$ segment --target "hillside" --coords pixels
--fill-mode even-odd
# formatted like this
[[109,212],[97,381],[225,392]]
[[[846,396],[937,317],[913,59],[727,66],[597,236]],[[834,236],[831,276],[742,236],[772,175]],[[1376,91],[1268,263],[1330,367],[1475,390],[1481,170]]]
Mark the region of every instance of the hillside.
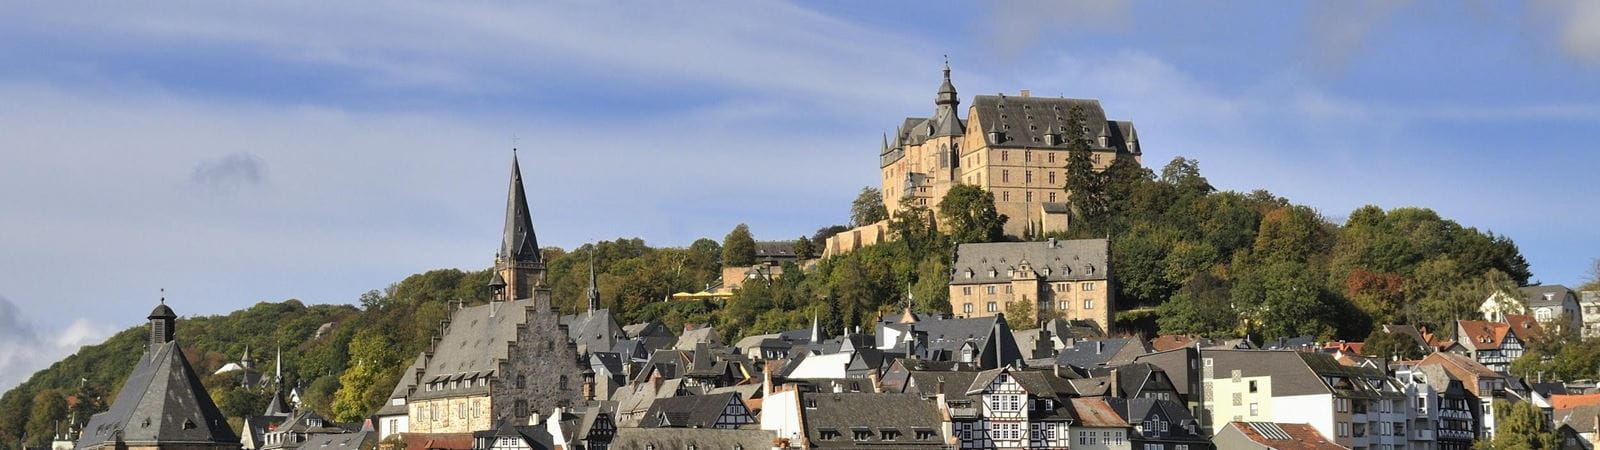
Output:
[[[1526,283],[1531,274],[1511,239],[1458,224],[1424,208],[1359,208],[1342,224],[1332,223],[1317,212],[1261,190],[1248,193],[1215,191],[1192,160],[1177,158],[1157,173],[1120,160],[1105,172],[1071,175],[1084,194],[1073,196],[1077,213],[1072,233],[1035,238],[1110,236],[1123,331],[1270,338],[1304,335],[1360,341],[1381,323],[1447,324],[1490,293]],[[544,251],[558,308],[576,312],[586,289],[589,255],[594,257],[603,303],[626,321],[660,320],[675,331],[687,323],[711,324],[727,338],[805,327],[816,314],[832,335],[854,325],[869,329],[873,316],[898,309],[911,291],[920,312],[949,312],[947,283],[952,247],[960,243],[1019,238],[999,235],[991,195],[981,190],[956,188],[937,215],[975,218],[938,231],[916,221],[896,220],[890,226],[901,239],[823,260],[810,272],[791,267],[773,284],[749,283],[726,303],[660,301],[673,292],[700,290],[718,277],[726,248],[747,248],[702,238],[686,248],[655,248],[633,238],[584,245],[570,252],[552,248]],[[305,305],[295,300],[260,304],[222,316],[181,318],[177,336],[198,371],[209,374],[250,348],[261,372],[273,372],[273,349],[282,347],[286,382],[301,387],[307,406],[337,420],[358,420],[380,405],[404,367],[426,345],[452,301],[487,302],[490,272],[443,269],[412,275],[384,289],[368,292],[348,305]],[[25,433],[31,446],[41,444],[55,424],[105,408],[143,349],[142,323],[57,362],[0,397],[0,450],[11,449]],[[269,396],[261,390],[239,388],[235,376],[207,376],[204,382],[225,413],[235,418],[263,410]],[[1027,328],[1036,318],[1007,313],[1016,328]],[[816,241],[842,228],[834,225],[809,239]],[[727,241],[749,239],[737,231]]]

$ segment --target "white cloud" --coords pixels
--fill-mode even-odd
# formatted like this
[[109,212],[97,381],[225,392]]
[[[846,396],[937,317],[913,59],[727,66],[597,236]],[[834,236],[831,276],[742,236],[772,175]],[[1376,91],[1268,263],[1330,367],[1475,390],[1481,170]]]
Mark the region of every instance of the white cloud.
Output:
[[[1555,38],[1563,53],[1581,63],[1600,67],[1600,2],[1584,0],[1546,0],[1531,3],[1536,13],[1542,13],[1555,22],[1557,32]],[[1542,21],[1534,25],[1545,25]]]
[[81,346],[98,343],[113,333],[113,329],[86,319],[79,319],[66,328],[55,332],[39,333],[24,311],[8,298],[0,295],[0,393],[25,381],[37,371],[43,369],[60,358],[73,353]]
[[1074,32],[1098,32],[1124,29],[1131,20],[1131,0],[992,0],[984,3],[983,19],[980,23],[987,36],[985,43],[995,51],[1005,60],[1014,60],[1026,50],[1036,45],[1052,30],[1068,30]]
[[1345,68],[1360,50],[1366,46],[1370,35],[1379,28],[1386,26],[1397,14],[1414,3],[1410,0],[1359,0],[1336,2],[1313,2],[1307,5],[1306,19],[1308,23],[1305,29],[1309,39],[1311,59],[1323,70],[1336,72]]

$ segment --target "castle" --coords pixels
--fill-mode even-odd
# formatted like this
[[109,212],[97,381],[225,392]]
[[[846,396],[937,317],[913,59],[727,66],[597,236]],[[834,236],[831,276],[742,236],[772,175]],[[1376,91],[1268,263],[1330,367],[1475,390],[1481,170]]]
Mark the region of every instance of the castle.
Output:
[[[891,215],[900,211],[903,201],[937,210],[938,203],[956,183],[979,186],[994,194],[997,211],[1007,216],[1004,233],[1021,237],[1031,232],[1063,230],[1069,226],[1066,221],[1066,170],[1071,133],[1079,133],[1090,140],[1090,158],[1096,171],[1106,169],[1118,156],[1128,156],[1140,163],[1142,154],[1133,122],[1108,120],[1098,100],[1034,97],[1025,89],[1020,96],[976,95],[963,120],[960,116],[960,100],[951,80],[947,62],[931,118],[905,117],[891,138],[885,135],[879,154],[883,200]],[[1079,130],[1068,130],[1073,109],[1078,107],[1084,118]]]

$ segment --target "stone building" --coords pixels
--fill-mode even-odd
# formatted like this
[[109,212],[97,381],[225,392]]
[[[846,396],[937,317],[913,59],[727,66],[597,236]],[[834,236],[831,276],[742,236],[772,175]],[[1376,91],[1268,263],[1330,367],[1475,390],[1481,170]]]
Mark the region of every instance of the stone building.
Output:
[[85,450],[236,450],[240,448],[240,440],[230,428],[223,414],[214,403],[176,341],[176,314],[163,302],[150,313],[148,347],[123,385],[108,411],[94,415],[83,430],[75,448]]
[[1033,305],[1035,318],[1050,316],[1063,319],[1092,321],[1109,334],[1115,304],[1108,241],[1104,239],[1064,240],[1051,239],[1043,242],[1012,242],[963,244],[958,247],[949,287],[952,311],[959,317],[984,317],[1006,312],[1009,305],[1015,302],[1026,302]]
[[552,303],[521,180],[520,170],[514,157],[505,228],[492,285],[499,291],[496,300],[480,306],[453,305],[448,319],[442,322],[433,343],[404,374],[384,407],[376,414],[381,434],[410,433],[467,433],[492,429],[502,421],[526,423],[530,416],[559,407],[570,407],[583,403],[584,363]]
[[[902,198],[916,205],[936,209],[943,196],[957,183],[980,186],[994,194],[998,212],[1008,217],[1004,233],[1020,236],[1046,222],[1063,228],[1068,225],[1059,216],[1046,221],[1043,215],[1060,207],[1046,208],[1046,204],[1067,202],[1065,166],[1072,132],[1088,138],[1095,170],[1103,170],[1119,157],[1129,157],[1139,162],[1142,154],[1133,122],[1108,120],[1098,100],[1034,97],[1025,89],[1020,96],[977,95],[962,120],[959,97],[951,81],[947,63],[932,117],[905,117],[892,137],[886,136],[880,148],[880,171],[884,201],[891,214],[900,211]],[[1067,130],[1074,107],[1083,113],[1083,121],[1078,130]]]

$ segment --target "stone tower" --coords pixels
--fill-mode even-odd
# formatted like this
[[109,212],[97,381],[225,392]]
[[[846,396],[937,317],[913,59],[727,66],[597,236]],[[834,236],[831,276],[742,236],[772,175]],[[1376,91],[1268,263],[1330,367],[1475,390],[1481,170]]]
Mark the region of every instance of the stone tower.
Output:
[[500,291],[500,300],[506,301],[529,298],[534,298],[541,306],[550,307],[550,291],[546,281],[546,269],[542,258],[533,226],[517,158],[514,152],[501,249],[496,255],[495,266],[496,279],[492,282]]

